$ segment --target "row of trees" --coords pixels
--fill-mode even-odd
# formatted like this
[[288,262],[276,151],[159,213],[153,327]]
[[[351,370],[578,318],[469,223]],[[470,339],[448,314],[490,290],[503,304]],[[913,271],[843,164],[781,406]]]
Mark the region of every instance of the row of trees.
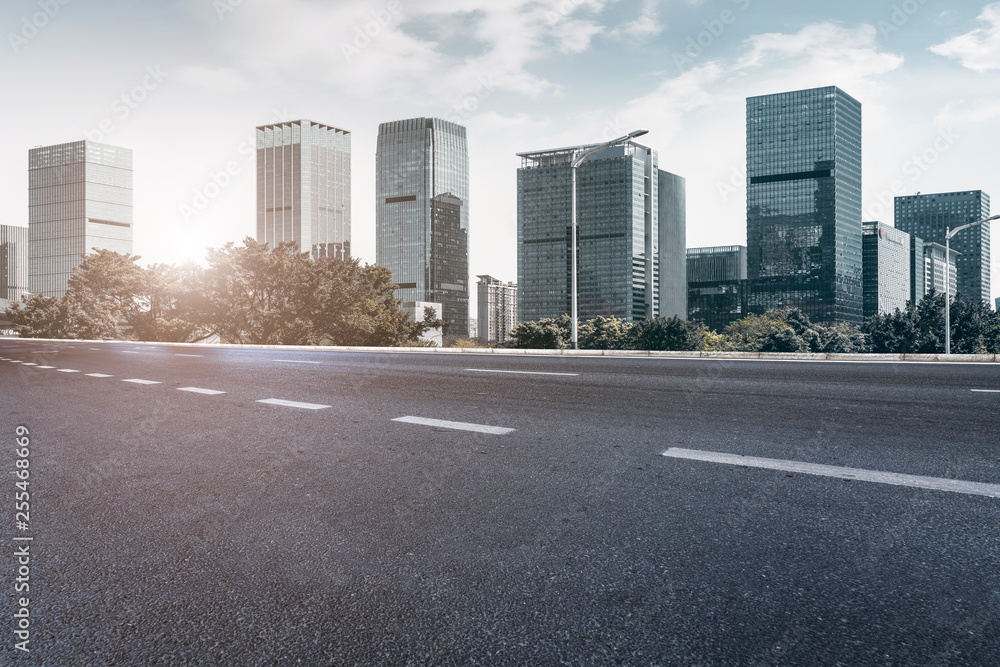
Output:
[[232,243],[208,252],[206,268],[191,263],[180,266],[156,264],[144,269],[135,262],[140,258],[102,250],[87,256],[75,270],[63,297],[32,295],[5,313],[21,337],[93,339],[109,338],[164,342],[196,342],[216,337],[227,342],[254,344],[316,344],[378,346],[415,345],[425,330],[445,324],[430,317],[416,323],[400,310],[388,269],[331,258],[312,260],[289,242],[272,249],[248,237],[240,247]]
[[[231,243],[208,252],[206,268],[194,264],[138,266],[138,257],[101,250],[84,258],[71,277],[64,297],[31,296],[6,311],[18,334],[25,337],[93,339],[107,338],[165,342],[196,342],[216,337],[227,342],[254,344],[318,344],[372,346],[417,345],[426,329],[447,325],[428,311],[422,322],[414,322],[401,312],[387,268],[330,258],[312,260],[290,243],[272,249],[248,237],[240,247]],[[579,324],[579,344],[582,349],[717,351],[943,353],[944,295],[931,293],[918,304],[867,319],[861,326],[816,324],[795,308],[744,317],[716,333],[703,324],[672,317],[632,322],[602,316]],[[952,351],[956,353],[1000,353],[1000,315],[983,302],[958,296],[951,305]],[[564,316],[517,324],[506,346],[517,348],[556,349],[571,347],[571,318]]]
[[[720,332],[711,331],[703,324],[675,318],[659,318],[632,323],[614,318],[599,317],[581,323],[578,328],[579,348],[586,349],[847,353],[944,353],[944,295],[931,293],[916,306],[910,305],[891,314],[872,316],[860,326],[812,323],[799,309],[787,309],[748,316],[734,322]],[[951,304],[952,353],[1000,353],[1000,315],[980,300],[970,301],[958,294]],[[519,323],[511,332],[507,346],[518,348],[565,349],[571,347],[571,319],[567,314],[558,318]]]

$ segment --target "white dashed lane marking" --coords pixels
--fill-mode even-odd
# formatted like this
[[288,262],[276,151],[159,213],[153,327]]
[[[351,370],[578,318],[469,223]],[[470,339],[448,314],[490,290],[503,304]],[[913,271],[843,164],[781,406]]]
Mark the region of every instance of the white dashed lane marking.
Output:
[[306,409],[317,410],[332,407],[329,405],[316,404],[282,400],[284,399],[262,399],[255,402],[287,407],[292,407]]
[[469,423],[441,420],[410,416],[406,416],[393,419],[393,421],[457,430],[470,431],[491,434],[502,435],[513,431],[516,429]]
[[286,363],[314,364],[321,364],[322,362],[315,361],[295,360],[289,360],[277,359],[279,360],[274,360],[275,362]]
[[85,375],[92,377],[102,378],[113,377],[113,375],[104,374],[100,373],[90,373]]
[[479,372],[501,373],[516,374],[541,375],[564,376],[578,376],[578,373],[556,372],[527,371],[517,370],[478,369],[474,368],[467,368],[466,371]]
[[127,382],[132,383],[146,385],[161,384],[161,382],[142,379],[124,379],[123,382]]
[[182,387],[177,390],[188,392],[209,395],[214,395],[225,394],[226,392],[222,391],[202,388],[194,387]]
[[972,392],[989,393],[1000,393],[1000,389],[971,389]]
[[51,369],[55,368],[54,366],[42,365],[40,366],[38,366],[38,368],[43,369]]
[[177,353],[173,356],[186,357],[202,357],[205,355],[197,354],[193,354]]
[[912,475],[870,470],[746,456],[725,453],[677,448],[671,448],[661,454],[667,457],[791,472],[894,485],[1000,498],[1000,485],[941,478]]
[[80,372],[79,370],[69,369],[58,369],[57,373],[58,372],[71,373],[76,373]]

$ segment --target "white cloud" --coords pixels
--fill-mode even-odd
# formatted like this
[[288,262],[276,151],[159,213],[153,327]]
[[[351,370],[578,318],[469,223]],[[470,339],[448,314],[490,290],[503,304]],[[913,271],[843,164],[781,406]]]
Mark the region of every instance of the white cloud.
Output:
[[1000,69],[1000,2],[984,7],[981,14],[976,18],[989,26],[975,29],[965,34],[957,36],[943,43],[930,47],[930,51],[941,56],[958,59],[967,68],[980,73],[993,69]]
[[631,22],[626,23],[612,31],[611,36],[642,44],[658,36],[663,32],[664,28],[659,16],[659,8],[660,0],[644,0],[640,16]]
[[966,127],[972,124],[992,122],[1000,116],[1000,100],[983,100],[968,104],[963,99],[947,104],[938,114],[935,118],[935,124],[940,127]]
[[[560,91],[555,83],[530,71],[529,65],[554,53],[578,54],[591,48],[593,37],[605,30],[593,17],[613,0],[511,0],[502,3],[469,0],[458,6],[449,0],[429,0],[419,3],[396,0],[380,6],[358,0],[325,4],[306,0],[260,0],[244,4],[226,19],[222,36],[225,66],[239,69],[248,79],[295,85],[323,84],[342,88],[347,96],[361,98],[381,97],[397,101],[440,101],[430,107],[447,107],[480,89],[485,78],[496,83],[498,89],[532,98]],[[435,22],[461,25],[461,30],[444,27],[424,29]],[[463,43],[456,53],[454,41]],[[473,45],[473,55],[468,54],[470,41]]]

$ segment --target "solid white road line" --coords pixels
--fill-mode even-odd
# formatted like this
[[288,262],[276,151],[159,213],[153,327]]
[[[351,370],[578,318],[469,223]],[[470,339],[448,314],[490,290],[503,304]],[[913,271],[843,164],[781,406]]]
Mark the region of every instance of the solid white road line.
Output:
[[332,407],[329,405],[325,405],[290,401],[279,399],[264,399],[256,401],[256,402],[288,407],[293,407],[307,409],[317,410]]
[[428,426],[434,426],[451,429],[501,435],[514,431],[516,429],[468,423],[442,420],[424,418],[412,416],[406,416],[393,419],[393,421],[409,423]]
[[90,377],[102,378],[113,377],[113,375],[104,374],[100,373],[92,373],[88,374],[85,374]]
[[146,385],[159,384],[162,382],[142,379],[124,379],[123,382],[127,382],[132,383]]
[[974,392],[989,393],[1000,393],[1000,389],[971,389],[970,391]]
[[518,374],[541,375],[568,376],[578,376],[578,373],[552,372],[527,371],[515,370],[480,369],[471,368],[467,368],[466,371],[479,372],[505,373]]
[[58,369],[57,373],[58,372],[72,373],[76,373],[80,372],[80,371],[72,369]]
[[223,394],[227,393],[223,391],[194,387],[182,387],[177,390],[182,391],[208,395],[214,395]]
[[668,457],[760,468],[871,482],[1000,498],[1000,484],[991,484],[950,479],[903,474],[792,461],[745,456],[716,452],[693,450],[678,448],[670,448],[661,455]]
[[321,364],[322,362],[315,361],[295,360],[288,360],[278,359],[274,362],[289,363],[312,364]]

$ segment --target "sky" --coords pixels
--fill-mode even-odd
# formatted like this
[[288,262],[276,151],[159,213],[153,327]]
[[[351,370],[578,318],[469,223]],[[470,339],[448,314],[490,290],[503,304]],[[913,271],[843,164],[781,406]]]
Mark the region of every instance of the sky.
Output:
[[[363,262],[375,263],[374,168],[378,123],[420,116],[445,118],[467,126],[470,161],[470,273],[516,281],[516,153],[610,140],[638,128],[650,130],[639,142],[658,150],[660,167],[687,179],[687,247],[746,244],[745,99],[750,96],[835,84],[861,102],[863,111],[863,218],[891,223],[893,195],[979,189],[1000,198],[1000,4],[961,0],[844,0],[836,3],[775,0],[259,0],[5,0],[0,7],[0,80],[3,84],[3,149],[0,156],[0,224],[27,225],[27,154],[31,147],[89,139],[134,150],[134,252],[143,264],[204,260],[204,250],[255,235],[254,127],[276,121],[308,119],[350,131],[352,139],[352,253]],[[1000,234],[993,225],[992,293],[1000,297]]]

